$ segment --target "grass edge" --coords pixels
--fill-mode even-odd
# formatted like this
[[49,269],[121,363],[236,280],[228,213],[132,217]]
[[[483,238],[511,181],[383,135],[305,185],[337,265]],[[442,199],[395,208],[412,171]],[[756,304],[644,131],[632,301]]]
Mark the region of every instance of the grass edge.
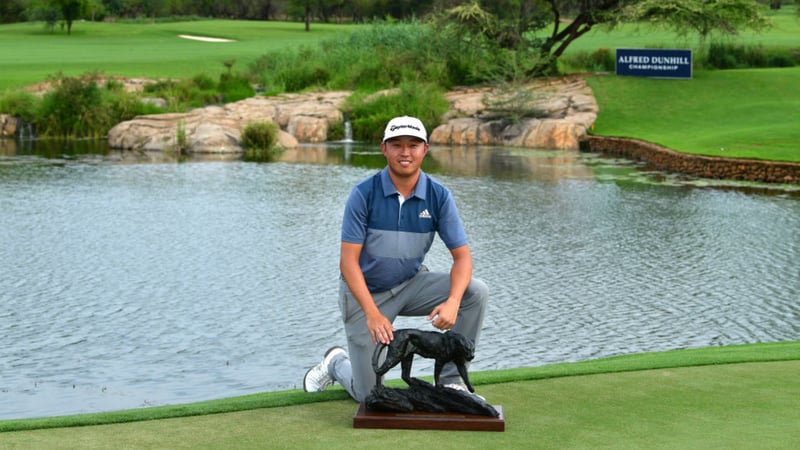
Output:
[[[566,377],[696,366],[758,362],[800,360],[800,341],[790,341],[682,349],[614,356],[577,362],[561,363],[533,367],[479,371],[469,374],[473,385],[497,384]],[[225,413],[265,408],[270,408],[348,399],[348,395],[340,386],[324,392],[311,394],[298,389],[261,393],[183,404],[131,409],[117,411],[25,419],[13,419],[0,421],[0,432],[115,424]]]

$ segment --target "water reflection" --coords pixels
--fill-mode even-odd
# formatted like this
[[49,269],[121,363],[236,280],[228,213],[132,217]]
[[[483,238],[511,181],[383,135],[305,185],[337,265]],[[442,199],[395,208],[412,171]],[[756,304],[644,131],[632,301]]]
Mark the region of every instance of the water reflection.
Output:
[[[345,342],[336,304],[338,243],[342,203],[354,183],[385,165],[377,147],[343,143],[326,146],[304,146],[285,153],[280,163],[214,162],[165,154],[143,155],[136,152],[4,150],[0,158],[0,305],[0,419],[172,404],[270,390],[298,388],[303,373],[329,345]],[[433,147],[424,167],[454,191],[470,237],[476,273],[491,286],[492,299],[473,370],[539,365],[626,353],[715,345],[800,339],[800,272],[800,204],[792,191],[770,186],[775,195],[707,188],[703,181],[644,171],[635,165],[588,154],[511,149]],[[426,263],[435,269],[447,269],[447,251],[437,241]],[[426,327],[424,321],[405,319],[398,326]],[[430,363],[415,364],[415,370],[430,373]]]

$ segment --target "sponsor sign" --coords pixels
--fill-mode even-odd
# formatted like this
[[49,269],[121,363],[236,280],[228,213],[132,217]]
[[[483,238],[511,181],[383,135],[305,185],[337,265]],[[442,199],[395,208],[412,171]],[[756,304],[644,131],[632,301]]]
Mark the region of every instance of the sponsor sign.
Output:
[[616,75],[662,78],[692,79],[692,50],[688,49],[616,49]]

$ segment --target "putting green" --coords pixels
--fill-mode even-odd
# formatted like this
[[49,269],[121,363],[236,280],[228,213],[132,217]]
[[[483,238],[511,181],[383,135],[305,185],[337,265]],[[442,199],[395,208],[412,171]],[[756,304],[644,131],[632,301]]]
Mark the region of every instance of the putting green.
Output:
[[351,424],[357,403],[345,400],[201,416],[110,425],[0,433],[0,447],[7,448],[323,448],[436,448],[441,449],[496,448],[792,448],[800,439],[800,361],[777,361],[674,368],[577,376],[484,385],[477,390],[494,404],[503,405],[506,423],[505,432],[472,432],[354,429]]

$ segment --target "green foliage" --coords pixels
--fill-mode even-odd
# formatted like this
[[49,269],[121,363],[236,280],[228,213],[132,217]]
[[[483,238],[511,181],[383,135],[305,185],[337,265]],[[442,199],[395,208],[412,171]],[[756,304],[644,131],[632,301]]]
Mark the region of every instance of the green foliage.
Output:
[[211,104],[235,102],[255,95],[255,91],[246,75],[235,73],[222,73],[219,78],[219,82],[215,82],[208,74],[199,74],[189,79],[169,80],[162,80],[145,86],[144,91],[150,95],[164,98],[167,102],[169,110],[178,112],[193,108],[202,107]]
[[766,48],[760,45],[751,45],[728,43],[711,43],[704,61],[706,69],[732,69],[778,67],[791,67],[800,64],[800,52]]
[[357,93],[349,98],[345,110],[352,124],[353,138],[357,140],[371,142],[380,142],[387,122],[395,116],[406,115],[418,117],[425,124],[427,129],[431,130],[441,122],[441,117],[447,110],[449,105],[441,88],[430,83],[408,82],[400,85],[398,89],[384,93],[368,95],[364,93]]
[[185,124],[183,120],[181,120],[177,123],[176,128],[175,151],[180,154],[184,154],[188,148],[188,144],[187,137],[185,129]]
[[209,75],[205,74],[197,74],[191,78],[191,84],[201,91],[213,91],[216,87],[215,81]]
[[298,50],[274,52],[263,56],[249,66],[250,74],[269,92],[294,92],[317,89],[337,89],[371,91],[399,86],[401,83],[424,81],[446,88],[458,85],[474,84],[492,80],[499,74],[503,77],[522,72],[518,66],[530,63],[531,54],[524,51],[515,52],[498,48],[494,42],[480,36],[465,36],[455,27],[443,27],[417,22],[383,24],[362,28],[345,35],[340,35],[321,41],[318,47],[304,47]]
[[100,89],[97,84],[97,74],[92,74],[82,78],[76,77],[68,77],[61,74],[49,78],[55,87],[44,95],[38,115],[37,126],[37,132],[42,135],[64,138],[85,137],[97,137],[103,135],[105,130],[109,129],[110,118],[103,102],[103,97]]
[[700,2],[693,0],[642,0],[632,4],[626,11],[629,20],[636,21],[644,20],[675,30],[680,36],[695,33],[699,36],[699,46],[702,52],[705,47],[706,40],[714,33],[722,35],[736,35],[741,29],[749,29],[757,31],[762,31],[769,28],[772,23],[768,18],[762,15],[760,6],[751,0],[707,0]]
[[226,103],[235,102],[255,95],[255,91],[250,82],[246,77],[240,74],[230,73],[224,73],[220,75],[220,80],[218,86],[218,90],[221,96],[222,101]]
[[502,83],[494,96],[484,98],[483,101],[486,106],[486,113],[497,118],[503,118],[517,123],[526,118],[539,118],[546,117],[547,113],[538,109],[531,109],[530,105],[547,98],[551,93],[544,91],[533,91],[527,84],[509,83]]
[[283,50],[264,55],[250,65],[249,72],[263,86],[267,92],[295,92],[314,87],[324,87],[328,82],[330,75],[326,67],[327,60],[319,49],[304,46],[294,50]]
[[250,160],[263,161],[267,162],[276,160],[282,152],[282,149],[276,145],[278,138],[278,127],[273,122],[261,121],[259,122],[251,122],[246,125],[241,135],[241,144],[245,151],[245,159]]
[[579,51],[575,53],[563,56],[559,61],[562,67],[568,68],[570,71],[607,72],[611,72],[615,71],[615,59],[614,52],[607,48],[600,48],[593,51]]
[[0,112],[6,114],[21,118],[25,122],[30,123],[34,122],[39,103],[39,99],[32,94],[22,91],[8,91],[0,96]]
[[100,74],[92,73],[77,77],[70,77],[59,73],[48,78],[54,87],[40,98],[22,91],[11,91],[0,97],[0,111],[22,118],[26,122],[34,124],[38,135],[44,137],[73,138],[96,137],[105,136],[110,128],[118,123],[132,118],[138,115],[163,112],[155,106],[143,104],[138,95],[125,91],[119,82],[111,80],[106,82],[104,86],[100,85]]
[[216,88],[216,84],[211,78],[206,75],[197,75],[191,79],[171,80],[162,80],[145,86],[144,92],[152,96],[160,97],[166,100],[169,111],[174,111],[178,112],[193,108],[200,107],[219,102],[220,98]]

